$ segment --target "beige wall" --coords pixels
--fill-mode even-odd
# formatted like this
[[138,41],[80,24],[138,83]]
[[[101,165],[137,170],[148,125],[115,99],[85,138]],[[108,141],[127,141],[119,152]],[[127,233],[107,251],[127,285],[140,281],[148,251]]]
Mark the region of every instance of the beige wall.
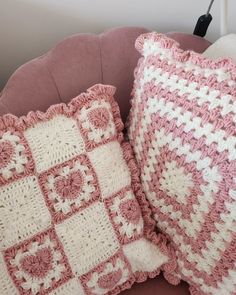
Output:
[[[80,32],[92,32],[97,33],[114,26],[122,26],[126,25],[135,26],[143,26],[151,29],[165,32],[175,30],[183,31],[191,33],[200,14],[204,13],[210,0],[0,0],[0,89],[1,89],[13,71],[23,63],[45,52],[63,38],[69,35]],[[207,37],[212,41],[219,37],[219,14],[220,0],[215,0],[212,11],[214,19],[209,29]],[[230,11],[229,12],[229,32],[236,32],[236,0],[229,0]]]

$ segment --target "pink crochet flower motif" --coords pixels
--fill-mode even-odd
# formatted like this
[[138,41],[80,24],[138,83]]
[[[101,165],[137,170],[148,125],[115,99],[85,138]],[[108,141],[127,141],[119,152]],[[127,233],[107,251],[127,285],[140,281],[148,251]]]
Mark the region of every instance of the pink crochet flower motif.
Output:
[[33,278],[44,278],[47,274],[52,268],[52,254],[51,250],[48,246],[47,248],[43,248],[38,250],[35,254],[36,255],[29,255],[20,260],[20,264],[23,271],[27,273]]
[[0,129],[0,185],[4,184],[10,180],[13,180],[33,172],[34,170],[34,163],[30,151],[22,133],[18,131],[14,130],[10,130],[2,131]]
[[117,233],[119,239],[122,244],[125,244],[138,239],[143,233],[143,222],[142,213],[139,204],[131,190],[127,188],[120,193],[106,200],[106,204],[107,208],[110,213],[112,219],[113,225]]
[[77,198],[81,191],[84,184],[84,178],[82,174],[78,171],[70,173],[67,177],[62,177],[57,180],[56,180],[55,184],[56,192],[64,199],[72,199],[70,200]]
[[14,153],[14,148],[10,142],[9,141],[5,141],[0,143],[0,168],[6,167],[10,162]]
[[17,245],[12,246],[4,251],[4,257],[8,270],[8,272],[19,292],[18,294],[51,294],[51,291],[64,284],[73,277],[72,271],[61,244],[54,229],[52,227],[46,231],[42,232],[23,242]]
[[110,117],[109,113],[107,109],[103,107],[102,107],[95,109],[91,110],[88,114],[88,118],[90,122],[94,127],[104,130],[108,127]]
[[128,200],[120,204],[119,208],[122,216],[123,217],[128,221],[133,222],[131,223],[136,224],[140,221],[141,215],[142,217],[140,207],[136,200]]
[[119,268],[119,270],[111,272],[111,273],[101,276],[98,280],[98,286],[103,289],[108,289],[112,290],[115,286],[121,280],[122,276],[122,272]]
[[79,124],[86,143],[87,151],[103,143],[113,140],[115,136],[116,132],[116,128],[114,122],[112,112],[109,103],[102,99],[101,101],[92,101],[81,109],[79,116],[80,117]]
[[87,294],[112,294],[116,287],[120,286],[125,283],[129,279],[131,274],[131,270],[129,265],[121,251],[107,261],[102,263],[96,268],[92,270],[88,273],[79,278],[81,281]]
[[99,198],[100,194],[99,188],[97,184],[97,178],[92,166],[87,156],[83,154],[60,165],[54,167],[46,171],[40,175],[39,179],[45,198],[46,202],[55,222],[59,222],[77,212],[81,210],[92,202]]

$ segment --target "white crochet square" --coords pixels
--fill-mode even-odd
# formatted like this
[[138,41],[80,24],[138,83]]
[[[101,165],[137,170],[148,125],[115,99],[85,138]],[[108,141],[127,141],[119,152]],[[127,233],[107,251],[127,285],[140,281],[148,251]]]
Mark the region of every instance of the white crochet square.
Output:
[[13,282],[10,277],[6,267],[5,264],[4,259],[1,253],[0,254],[0,270],[1,268],[0,275],[0,294],[3,295],[17,295],[19,294]]
[[30,238],[35,234],[48,228],[51,223],[51,217],[45,202],[36,177],[34,176],[29,176],[4,186],[0,187],[0,247],[6,248]]
[[56,165],[64,162],[80,154],[85,152],[85,145],[76,122],[74,119],[61,115],[57,115],[49,121],[37,123],[33,127],[26,130],[24,134],[28,142],[31,149],[36,166],[37,172],[41,172]]
[[131,265],[132,270],[133,272],[140,271],[152,272],[159,268],[162,264],[167,262],[168,261],[168,257],[163,254],[160,250],[160,246],[161,245],[157,246],[153,243],[152,243],[147,240],[142,238],[124,246],[123,245],[123,250]]
[[56,289],[51,292],[50,291],[50,295],[67,295],[65,294],[72,295],[85,295],[83,288],[78,278],[74,278],[72,279],[60,286]]
[[79,276],[85,274],[100,263],[106,260],[116,253],[120,246],[115,234],[115,233],[104,206],[101,202],[96,202],[87,208],[71,217],[60,224],[56,225],[56,231],[62,243],[70,264],[74,273]]
[[102,197],[104,198],[108,197],[117,192],[131,183],[131,178],[129,169],[123,156],[123,153],[120,144],[117,142],[111,142],[99,147],[88,153],[91,162],[97,175],[101,191]]

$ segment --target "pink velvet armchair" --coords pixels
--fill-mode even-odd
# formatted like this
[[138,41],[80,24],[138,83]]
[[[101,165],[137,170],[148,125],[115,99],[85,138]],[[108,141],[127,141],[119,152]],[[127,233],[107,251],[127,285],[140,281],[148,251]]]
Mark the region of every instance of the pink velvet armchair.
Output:
[[[97,83],[110,84],[117,87],[116,97],[120,107],[123,120],[125,121],[130,107],[129,102],[133,79],[133,71],[139,57],[139,55],[134,46],[135,39],[142,33],[147,32],[145,28],[131,28],[126,27],[111,30],[100,35],[86,34],[80,34],[72,36],[64,40],[44,55],[33,60],[21,66],[10,78],[2,92],[0,98],[0,115],[7,113],[12,113],[19,116],[25,114],[31,110],[45,110],[51,105],[60,102],[67,102],[74,97],[91,86]],[[189,294],[188,285],[183,282],[177,286],[172,286],[166,282],[162,276],[157,277],[159,278],[149,280],[141,284],[135,284],[131,289],[122,293],[127,295],[142,294],[181,295]],[[168,33],[169,36],[177,40],[183,49],[191,49],[198,52],[202,52],[211,44],[203,38],[191,35],[179,33]]]

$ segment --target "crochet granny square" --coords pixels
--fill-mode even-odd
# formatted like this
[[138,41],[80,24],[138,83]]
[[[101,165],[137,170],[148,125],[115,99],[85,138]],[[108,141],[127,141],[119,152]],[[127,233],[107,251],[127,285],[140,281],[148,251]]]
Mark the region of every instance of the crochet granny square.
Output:
[[52,106],[45,112],[31,112],[26,116],[18,118],[12,115],[5,115],[0,118],[0,295],[29,295],[116,294],[138,282],[157,275],[162,265],[168,262],[168,251],[164,237],[153,232],[155,224],[150,217],[150,210],[141,189],[138,172],[129,144],[123,140],[122,129],[123,128],[117,103],[113,99],[115,88],[111,86],[96,85],[72,100],[68,105],[60,104]]
[[144,191],[151,206],[156,223],[159,229],[168,235],[176,254],[178,266],[175,277],[166,276],[172,283],[177,283],[181,277],[191,285],[192,294],[229,295],[236,295],[236,67],[231,60],[222,59],[215,61],[207,59],[199,54],[189,51],[183,51],[177,42],[157,33],[149,33],[139,37],[136,42],[136,48],[143,54],[135,71],[135,78],[129,126],[129,138],[133,147],[141,172],[141,177]]

